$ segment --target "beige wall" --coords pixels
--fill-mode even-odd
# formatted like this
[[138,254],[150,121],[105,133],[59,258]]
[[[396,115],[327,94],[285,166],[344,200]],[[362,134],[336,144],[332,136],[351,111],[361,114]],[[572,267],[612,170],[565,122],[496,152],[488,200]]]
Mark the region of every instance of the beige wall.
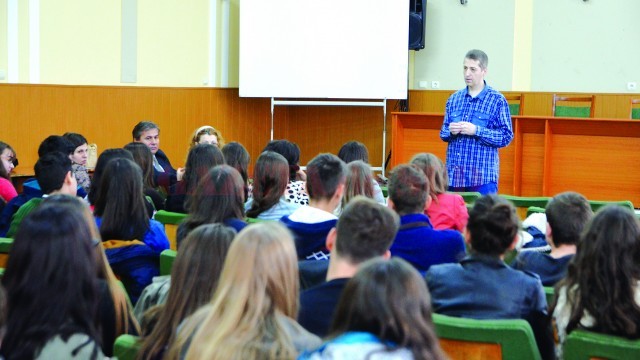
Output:
[[[410,54],[410,88],[418,89],[421,81],[426,81],[429,90],[433,81],[440,81],[440,89],[457,89],[463,86],[461,64],[464,53],[471,48],[480,48],[488,53],[490,60],[487,81],[499,90],[638,93],[640,87],[634,91],[627,91],[627,82],[640,83],[640,73],[638,69],[640,24],[635,17],[640,13],[640,0],[593,1],[565,0],[469,0],[464,6],[457,0],[427,0],[426,48]],[[238,86],[238,44],[239,0],[138,0],[138,48],[137,85],[164,86]],[[69,0],[36,0],[40,5],[40,83],[120,85],[120,62],[121,0],[103,1]],[[19,0],[19,82],[30,83],[29,55],[29,0]],[[7,0],[0,0],[0,69],[8,75],[7,15]],[[223,31],[223,2],[229,6],[229,33]],[[227,40],[230,53],[225,57],[222,45]],[[228,64],[228,71],[224,75],[223,63]],[[212,5],[216,16],[210,19]],[[210,36],[210,25],[216,35]]]

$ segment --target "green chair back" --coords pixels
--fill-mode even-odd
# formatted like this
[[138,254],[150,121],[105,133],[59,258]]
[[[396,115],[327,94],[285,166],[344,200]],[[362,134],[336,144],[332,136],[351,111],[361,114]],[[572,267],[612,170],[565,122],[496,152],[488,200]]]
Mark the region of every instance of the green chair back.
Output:
[[176,250],[177,248],[177,230],[178,226],[187,216],[187,214],[171,212],[163,210],[155,212],[154,219],[163,224],[165,229],[165,232],[169,240],[171,249]]
[[172,267],[176,257],[177,253],[177,251],[169,249],[162,251],[160,255],[160,275],[170,275],[171,273]]
[[518,214],[522,219],[526,218],[526,215],[529,207],[535,206],[536,207],[545,208],[547,204],[550,199],[549,197],[525,197],[509,195],[499,195],[509,201],[513,203],[516,208],[518,208]]
[[519,319],[482,320],[459,318],[437,314],[433,314],[433,319],[440,344],[451,359],[477,358],[478,351],[485,351],[493,353],[484,358],[531,360],[537,360],[541,359],[531,327],[525,320]]
[[510,103],[509,105],[510,115],[515,116],[519,115],[520,111],[520,104],[518,103]]
[[548,306],[550,306],[553,302],[555,298],[555,292],[554,287],[548,286],[550,287],[545,286],[544,289],[545,294]]
[[590,118],[591,107],[583,107],[561,106],[556,106],[556,110],[555,117],[562,117],[585,118]]
[[13,244],[13,239],[11,238],[0,238],[0,268],[6,268],[7,260],[8,262],[9,253]]
[[633,108],[631,111],[631,119],[640,119],[640,108]]
[[608,335],[601,334],[580,330],[575,330],[570,333],[565,342],[563,349],[564,359],[569,360],[607,359],[613,360],[632,359],[640,359],[640,340],[629,340],[624,338]]
[[483,195],[478,192],[452,192],[453,194],[457,194],[461,196],[467,205],[468,204],[472,204]]
[[267,221],[271,221],[269,220],[264,220],[256,218],[252,218],[248,217],[244,219],[248,224],[257,223]]
[[139,341],[139,337],[131,335],[125,334],[119,336],[115,341],[114,345],[113,352],[114,357],[120,360],[135,360],[138,352],[140,350],[141,344]]
[[634,210],[634,206],[632,202],[630,201],[604,201],[590,200],[589,202],[593,211],[595,212],[601,208],[607,205],[617,205],[629,208],[629,209]]

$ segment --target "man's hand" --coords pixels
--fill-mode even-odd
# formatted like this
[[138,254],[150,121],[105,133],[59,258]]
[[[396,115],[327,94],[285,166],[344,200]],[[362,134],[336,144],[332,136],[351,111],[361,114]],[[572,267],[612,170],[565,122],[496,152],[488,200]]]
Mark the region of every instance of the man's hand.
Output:
[[459,122],[451,123],[449,126],[450,134],[455,135],[459,134],[472,136],[476,134],[477,128],[473,123],[462,121],[464,122]]
[[185,168],[178,168],[176,172],[177,181],[182,181],[182,179],[185,173]]

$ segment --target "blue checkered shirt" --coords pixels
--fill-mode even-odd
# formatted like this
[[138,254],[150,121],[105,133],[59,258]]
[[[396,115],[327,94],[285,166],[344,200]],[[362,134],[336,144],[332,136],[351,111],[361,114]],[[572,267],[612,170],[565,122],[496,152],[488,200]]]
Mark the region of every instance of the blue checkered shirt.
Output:
[[[507,146],[513,138],[512,124],[508,104],[503,95],[486,84],[484,88],[476,97],[469,96],[467,88],[457,91],[447,101],[444,121],[440,133],[441,140],[448,142],[446,165],[449,177],[449,187],[467,187],[484,185],[493,182],[498,183],[499,163],[498,148]],[[452,135],[449,130],[449,123],[463,121],[472,122],[477,128],[475,136],[463,135]]]

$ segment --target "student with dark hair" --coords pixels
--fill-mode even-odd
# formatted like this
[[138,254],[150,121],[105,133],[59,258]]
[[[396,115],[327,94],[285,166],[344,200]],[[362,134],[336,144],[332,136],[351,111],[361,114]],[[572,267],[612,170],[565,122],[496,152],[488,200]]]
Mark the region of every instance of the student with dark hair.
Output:
[[242,180],[239,173],[233,168],[227,165],[218,165],[211,169],[204,177],[197,186],[189,204],[189,215],[180,224],[177,231],[177,240],[178,244],[194,229],[199,226],[205,224],[220,223],[235,229],[238,232],[246,226],[244,219],[244,188]]
[[389,179],[389,197],[388,204],[400,217],[401,224],[391,249],[393,255],[403,258],[414,266],[419,271],[423,273],[429,269],[432,265],[457,262],[465,256],[465,246],[462,236],[458,231],[450,230],[435,230],[432,225],[428,216],[424,214],[424,209],[428,208],[430,202],[429,191],[429,183],[424,173],[412,166],[404,164],[393,169]]
[[470,247],[470,255],[457,264],[445,264],[432,266],[426,274],[427,284],[432,296],[432,304],[435,312],[447,315],[479,319],[525,319],[530,323],[543,359],[554,359],[552,339],[545,295],[539,278],[535,275],[513,269],[503,262],[504,254],[515,247],[520,224],[515,208],[511,203],[495,195],[485,195],[476,201],[471,211],[465,234],[467,243]]
[[7,359],[104,359],[100,348],[100,336],[96,326],[98,295],[97,271],[91,233],[81,213],[77,211],[69,211],[69,206],[43,205],[27,216],[15,237],[7,267],[2,279],[8,295],[8,306],[7,333],[2,342],[0,353]]
[[201,178],[208,173],[210,169],[217,165],[225,164],[225,160],[223,155],[219,148],[210,144],[198,144],[190,149],[185,167],[185,171],[182,180],[171,186],[169,190],[169,194],[166,201],[166,209],[173,212],[186,213],[187,204],[190,200]]
[[209,303],[216,288],[228,250],[236,234],[234,230],[221,224],[207,224],[198,227],[190,233],[181,246],[172,268],[172,282],[168,278],[161,286],[150,289],[155,283],[146,288],[135,309],[145,300],[145,295],[154,293],[157,306],[149,310],[147,314],[156,314],[155,319],[144,319],[155,324],[152,328],[146,329],[138,359],[145,360],[160,359],[165,351],[167,345],[173,342],[176,331],[181,322],[190,316],[201,307]]
[[263,220],[278,220],[284,216],[289,215],[295,211],[300,205],[286,201],[285,192],[288,182],[289,166],[285,158],[281,155],[272,151],[264,151],[258,158],[254,168],[253,195],[245,204],[246,215],[251,218],[255,218]]
[[428,290],[423,280],[411,265],[398,258],[387,260],[377,258],[364,263],[355,275],[346,285],[337,307],[328,341],[315,351],[303,354],[299,359],[343,359],[358,360],[391,358],[396,359],[420,359],[443,360],[447,358],[441,349],[434,328]]
[[165,153],[159,149],[160,139],[160,129],[158,125],[150,121],[142,121],[135,125],[132,131],[132,137],[134,142],[140,142],[144,144],[149,148],[153,155],[154,179],[154,183],[158,186],[168,189],[172,185],[178,180],[178,172],[182,172],[182,169],[174,169],[170,161]]
[[88,197],[89,203],[94,206],[98,195],[100,184],[103,174],[104,170],[109,162],[114,159],[118,159],[123,158],[128,159],[133,161],[133,157],[130,152],[120,148],[115,148],[111,149],[107,149],[102,152],[98,158],[94,172],[92,181]]
[[249,154],[243,145],[237,142],[231,142],[224,145],[221,150],[224,156],[226,163],[237,170],[240,174],[245,184],[245,199],[249,199],[252,187],[249,183],[248,174],[248,168],[250,160],[250,156]]
[[335,227],[329,233],[326,240],[326,246],[331,252],[326,279],[324,283],[306,290],[300,294],[300,310],[298,316],[299,323],[309,331],[321,337],[327,336],[333,314],[344,287],[349,279],[354,276],[361,264],[367,260],[378,257],[383,257],[387,259],[391,256],[389,249],[399,227],[399,218],[394,212],[370,199],[361,196],[356,198],[346,206]]
[[[369,159],[368,150],[364,144],[356,141],[349,141],[341,147],[337,156],[347,164],[360,160],[366,164],[369,164]],[[371,181],[373,189],[373,197],[375,201],[382,204],[386,204],[386,200],[378,183],[373,177],[370,169],[369,171],[371,174]]]
[[41,206],[67,207],[67,211],[80,213],[89,229],[94,243],[94,250],[97,267],[99,301],[98,306],[98,329],[101,333],[101,345],[102,351],[107,357],[112,355],[115,339],[120,335],[124,334],[139,335],[139,326],[133,315],[125,292],[112,270],[106,257],[104,249],[99,244],[101,238],[92,214],[87,204],[77,197],[61,194],[46,197]]
[[286,200],[293,203],[303,205],[309,205],[309,198],[304,187],[304,181],[306,180],[306,176],[299,166],[300,156],[300,149],[298,145],[287,140],[271,140],[262,151],[273,151],[283,156],[287,161],[289,168],[289,181],[284,195]]
[[450,229],[456,230],[463,232],[468,219],[468,211],[464,199],[458,194],[450,193],[446,193],[448,178],[446,167],[438,157],[430,153],[420,153],[413,156],[409,164],[423,171],[429,183],[429,196],[431,200],[430,204],[424,212],[429,218],[434,228],[439,230]]
[[338,223],[334,212],[341,202],[344,193],[346,178],[346,166],[343,161],[333,154],[326,153],[318,155],[307,164],[307,175],[306,188],[309,195],[309,206],[300,207],[290,215],[280,219],[291,230],[294,235],[299,260],[310,259],[328,259],[329,251],[326,247],[326,238],[329,232]]
[[132,142],[124,146],[124,149],[128,151],[132,154],[134,162],[141,168],[143,176],[143,189],[145,196],[148,196],[152,200],[155,210],[165,210],[165,198],[156,188],[153,177],[153,155],[147,146],[138,142]]
[[587,226],[577,246],[577,252],[569,267],[566,278],[557,285],[557,299],[553,312],[553,323],[560,342],[558,347],[560,359],[562,347],[567,336],[574,330],[579,329],[633,339],[640,339],[640,226],[632,210],[611,204],[597,212],[593,219]]
[[10,227],[6,234],[7,237],[13,237],[17,232],[23,219],[31,212],[40,205],[44,197],[59,193],[76,196],[77,185],[75,177],[72,172],[71,160],[63,154],[58,152],[54,152],[46,154],[37,161],[34,167],[36,178],[44,194],[43,197],[37,197],[33,198],[20,207],[17,212],[13,215]]
[[86,166],[88,158],[88,143],[85,137],[80,134],[68,132],[62,136],[71,143],[74,149],[70,157],[72,161],[72,167],[73,173],[76,178],[78,185],[82,187],[87,194],[90,188],[91,179],[88,173]]
[[15,167],[17,160],[15,152],[10,145],[0,141],[0,202],[4,201],[4,203],[8,202],[18,195],[16,190],[11,181],[10,175]]
[[73,142],[72,144],[66,137],[55,135],[51,135],[41,142],[38,149],[38,156],[41,157],[49,153],[56,152],[60,152],[68,156],[72,156],[75,149]]
[[113,159],[106,165],[95,204],[94,213],[106,251],[110,263],[115,273],[120,276],[134,304],[142,291],[159,272],[158,263],[159,253],[169,248],[169,242],[162,224],[154,220],[149,220],[142,188],[142,174],[140,169],[133,161],[126,159]]
[[584,228],[593,215],[591,207],[588,201],[583,195],[573,192],[564,192],[553,197],[547,205],[545,212],[547,222],[546,227],[546,239],[552,250],[550,254],[533,251],[523,251],[519,253],[512,265],[515,269],[529,271],[539,275],[544,286],[552,286],[565,277],[569,263],[576,253],[576,248]]

